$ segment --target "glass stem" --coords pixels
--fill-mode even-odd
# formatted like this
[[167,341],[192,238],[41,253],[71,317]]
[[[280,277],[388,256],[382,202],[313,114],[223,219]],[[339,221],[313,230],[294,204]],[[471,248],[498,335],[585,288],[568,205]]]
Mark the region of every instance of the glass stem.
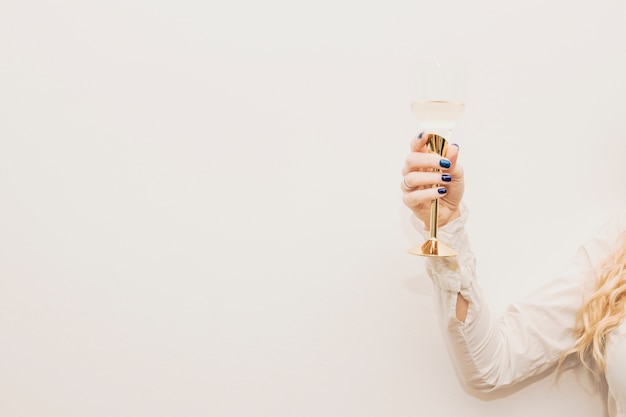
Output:
[[439,201],[440,200],[436,199],[431,201],[430,214],[430,239],[434,239],[435,240],[437,239],[438,217],[438,205]]

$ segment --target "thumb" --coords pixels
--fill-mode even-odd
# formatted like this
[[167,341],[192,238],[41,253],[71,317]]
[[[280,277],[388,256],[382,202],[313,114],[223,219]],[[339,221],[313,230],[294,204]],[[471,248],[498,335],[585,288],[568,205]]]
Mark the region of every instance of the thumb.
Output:
[[451,144],[453,145],[449,146],[447,152],[446,157],[451,163],[453,167],[456,163],[458,158],[459,150],[459,146],[456,144]]

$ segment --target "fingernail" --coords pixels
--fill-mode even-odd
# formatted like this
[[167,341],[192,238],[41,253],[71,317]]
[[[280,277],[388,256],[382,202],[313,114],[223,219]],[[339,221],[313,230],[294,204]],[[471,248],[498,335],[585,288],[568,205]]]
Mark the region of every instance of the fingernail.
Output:
[[458,144],[454,143],[451,145],[458,147],[456,148],[460,149],[460,146]]
[[441,177],[442,181],[446,182],[450,182],[452,179],[451,175],[447,174],[443,174]]
[[418,134],[418,138],[421,139],[423,135],[423,132],[421,132]]
[[450,168],[451,164],[450,161],[443,159],[442,158],[439,162],[439,165],[444,168]]
[[445,194],[447,191],[447,189],[445,188],[439,188],[438,191],[439,194]]

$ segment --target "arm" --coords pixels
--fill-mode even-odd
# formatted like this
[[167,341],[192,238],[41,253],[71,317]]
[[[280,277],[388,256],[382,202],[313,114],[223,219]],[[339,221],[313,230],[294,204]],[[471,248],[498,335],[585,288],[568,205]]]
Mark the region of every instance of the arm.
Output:
[[[460,218],[441,228],[440,237],[444,243],[453,244],[459,253],[458,258],[428,258],[426,267],[435,287],[435,302],[446,343],[460,375],[470,387],[483,391],[489,391],[514,384],[549,368],[557,362],[562,352],[574,344],[573,330],[576,314],[581,307],[582,295],[594,282],[596,265],[611,252],[616,238],[626,222],[617,220],[607,225],[592,239],[581,247],[570,266],[556,279],[538,289],[520,302],[511,305],[501,317],[493,316],[485,302],[475,275],[475,261],[463,226],[467,217],[466,209]],[[414,217],[415,224],[425,233],[423,225]]]
[[469,305],[468,301],[464,298],[462,296],[460,293],[457,293],[456,309],[456,314],[457,320],[458,320],[463,323],[465,322]]
[[[576,315],[581,306],[583,293],[594,283],[596,266],[612,251],[617,235],[626,228],[626,217],[621,217],[601,230],[597,236],[582,247],[569,267],[556,279],[539,289],[522,301],[511,305],[501,317],[494,317],[485,303],[476,278],[474,257],[464,226],[468,215],[462,204],[464,185],[463,168],[457,163],[459,148],[450,145],[445,162],[437,154],[429,153],[426,144],[429,134],[420,134],[411,141],[411,150],[402,169],[403,179],[401,185],[404,203],[413,213],[412,219],[416,227],[427,237],[426,227],[429,219],[431,199],[439,198],[439,239],[457,250],[460,254],[453,258],[427,258],[426,269],[435,286],[435,301],[441,326],[451,355],[459,372],[468,385],[475,389],[487,391],[513,384],[548,368],[557,362],[561,354],[574,344],[573,331]],[[441,172],[433,172],[441,168]]]

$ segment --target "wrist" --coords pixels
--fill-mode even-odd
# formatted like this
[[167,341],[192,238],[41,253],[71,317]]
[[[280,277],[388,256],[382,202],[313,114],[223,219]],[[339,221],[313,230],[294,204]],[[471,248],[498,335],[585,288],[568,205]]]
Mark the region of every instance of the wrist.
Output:
[[451,222],[455,220],[461,216],[461,212],[459,208],[454,209],[456,210],[450,212],[449,215],[444,218],[440,218],[438,222],[438,227],[442,227]]

